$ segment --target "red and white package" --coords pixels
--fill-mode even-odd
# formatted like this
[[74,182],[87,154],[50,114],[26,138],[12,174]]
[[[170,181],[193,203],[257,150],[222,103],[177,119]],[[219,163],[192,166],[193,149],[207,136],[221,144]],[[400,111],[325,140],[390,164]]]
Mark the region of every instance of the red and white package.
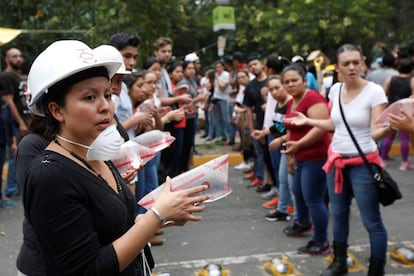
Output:
[[396,115],[402,115],[400,110],[404,110],[408,115],[414,116],[414,98],[406,98],[397,101],[387,107],[378,117],[375,121],[375,124],[384,125],[388,124],[388,116],[390,113]]
[[141,145],[149,148],[157,152],[158,152],[167,147],[172,143],[175,141],[175,137],[171,136],[169,132],[164,132],[160,130],[151,130],[135,137],[132,140]]
[[137,110],[142,112],[149,113],[153,113],[156,108],[155,104],[153,99],[148,99],[144,101],[137,107]]
[[122,145],[117,158],[112,161],[118,170],[121,175],[130,169],[138,169],[141,165],[145,165],[146,163],[157,155],[157,152],[130,140],[126,142]]
[[[213,202],[230,194],[232,190],[229,184],[228,179],[229,155],[223,155],[191,170],[177,176],[171,179],[171,191],[177,191],[201,185],[205,185],[209,188],[199,194],[207,194],[212,197],[204,202]],[[164,187],[164,183],[141,199],[138,204],[147,209],[153,205]]]

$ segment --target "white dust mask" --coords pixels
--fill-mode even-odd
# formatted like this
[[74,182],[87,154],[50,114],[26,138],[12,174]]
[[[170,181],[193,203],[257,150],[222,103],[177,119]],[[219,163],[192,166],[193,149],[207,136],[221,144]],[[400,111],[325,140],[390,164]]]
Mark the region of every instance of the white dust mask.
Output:
[[93,142],[89,147],[86,157],[89,160],[105,160],[103,161],[114,159],[118,154],[124,141],[124,140],[117,129],[115,125],[111,125],[99,134]]
[[114,94],[112,94],[111,97],[112,101],[114,104],[115,109],[113,110],[117,110],[118,107],[120,103],[120,97],[118,95]]
[[85,145],[68,139],[59,135],[55,135],[60,139],[69,143],[88,149],[86,156],[86,160],[100,160],[105,161],[113,159],[118,157],[119,152],[124,141],[124,140],[117,129],[115,125],[111,125],[99,134],[90,146]]

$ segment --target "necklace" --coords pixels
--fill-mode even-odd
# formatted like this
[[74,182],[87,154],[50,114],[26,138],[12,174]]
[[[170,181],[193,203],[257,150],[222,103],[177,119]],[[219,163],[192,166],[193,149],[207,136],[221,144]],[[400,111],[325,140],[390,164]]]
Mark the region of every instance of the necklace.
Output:
[[[97,173],[96,171],[89,162],[78,154],[70,150],[65,147],[56,139],[55,138],[54,142],[82,163],[100,179],[106,183],[108,185],[109,185],[105,178],[103,178],[101,174]],[[113,168],[110,164],[105,161],[105,163],[109,168],[111,172],[114,176],[116,183],[118,193],[122,191],[122,187],[118,178],[115,173]]]

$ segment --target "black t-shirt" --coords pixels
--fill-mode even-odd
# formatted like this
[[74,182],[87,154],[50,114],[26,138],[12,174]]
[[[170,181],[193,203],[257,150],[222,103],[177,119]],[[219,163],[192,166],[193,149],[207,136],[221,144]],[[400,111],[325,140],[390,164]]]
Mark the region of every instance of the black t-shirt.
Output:
[[46,275],[126,275],[130,276],[145,275],[138,268],[142,267],[140,256],[122,272],[120,272],[117,258],[112,242],[124,234],[134,224],[136,204],[135,198],[121,178],[112,163],[107,163],[122,187],[122,191],[116,193],[105,182],[77,163],[57,153],[46,150],[33,161],[26,173],[23,203],[25,210],[25,216],[37,235],[44,260]]
[[27,82],[27,78],[23,78],[13,73],[9,72],[0,72],[0,95],[8,95],[13,94],[13,101],[20,115],[27,125],[30,117],[30,110],[28,106],[28,95]]
[[279,105],[277,104],[272,118],[273,124],[269,129],[269,130],[274,137],[279,137],[287,133],[286,129],[284,125],[284,119],[286,114],[287,108],[287,104],[281,107],[277,106]]
[[268,82],[267,78],[262,81],[258,81],[256,78],[251,81],[247,85],[245,90],[245,94],[243,104],[248,107],[252,107],[254,116],[253,119],[255,123],[254,125],[255,129],[262,129],[264,120],[264,111],[262,110],[262,106],[265,102],[261,94],[261,89],[267,86]]
[[392,77],[390,82],[388,98],[389,102],[389,105],[401,99],[407,98],[411,96],[411,77],[399,77],[395,76],[393,77]]

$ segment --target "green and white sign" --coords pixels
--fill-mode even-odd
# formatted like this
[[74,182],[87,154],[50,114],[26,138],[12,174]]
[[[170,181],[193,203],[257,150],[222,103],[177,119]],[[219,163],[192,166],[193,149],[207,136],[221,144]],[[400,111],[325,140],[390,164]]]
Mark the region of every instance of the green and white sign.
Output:
[[213,9],[213,29],[214,31],[225,30],[234,30],[236,29],[234,7],[228,6],[218,6]]

